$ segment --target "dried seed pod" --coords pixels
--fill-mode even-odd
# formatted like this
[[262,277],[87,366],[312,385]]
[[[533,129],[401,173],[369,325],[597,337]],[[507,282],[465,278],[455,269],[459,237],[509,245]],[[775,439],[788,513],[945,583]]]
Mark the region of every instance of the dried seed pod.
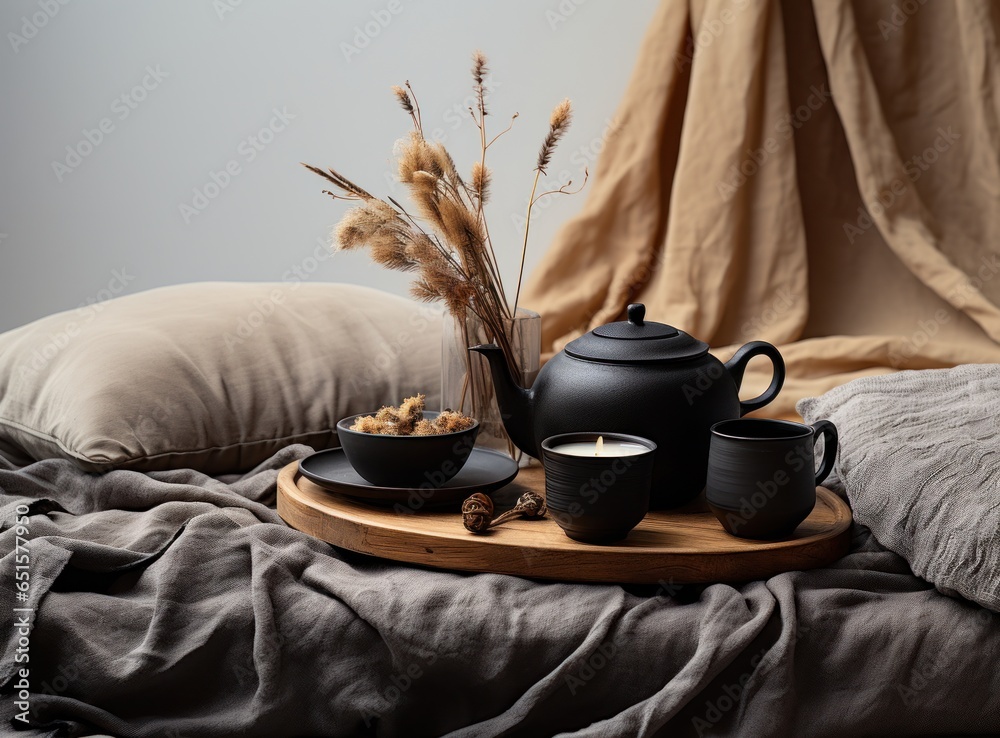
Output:
[[528,519],[535,519],[543,517],[547,510],[544,500],[541,496],[533,492],[529,491],[520,496],[514,508],[505,512],[498,516],[491,522],[490,527],[498,525],[515,518],[520,517],[524,517]]
[[525,518],[531,519],[544,517],[547,511],[546,503],[543,497],[532,491],[528,491],[521,496],[518,500],[515,509],[519,509]]
[[474,533],[483,533],[490,527],[494,509],[493,502],[487,495],[480,493],[475,493],[463,501],[462,507],[463,523],[466,529]]

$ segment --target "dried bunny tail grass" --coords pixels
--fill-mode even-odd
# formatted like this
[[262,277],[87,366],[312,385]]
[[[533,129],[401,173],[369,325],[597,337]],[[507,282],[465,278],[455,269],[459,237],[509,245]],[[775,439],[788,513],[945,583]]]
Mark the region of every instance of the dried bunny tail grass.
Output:
[[473,285],[467,281],[457,280],[456,285],[449,290],[444,296],[443,300],[450,313],[461,320],[465,318],[469,310],[476,311],[476,291]]
[[410,116],[414,126],[415,133],[422,133],[422,126],[419,106],[413,93],[412,89],[407,80],[405,88],[398,85],[393,86],[392,90],[400,105]]
[[351,250],[367,245],[380,234],[382,230],[391,227],[395,223],[401,222],[396,211],[389,205],[383,201],[372,198],[363,204],[347,211],[335,229],[333,241],[337,247],[344,250]]
[[[325,171],[318,167],[300,162],[304,167],[321,177],[331,182],[343,192],[346,192],[350,198],[369,200],[375,199],[375,197],[362,188],[341,175],[332,168],[330,168]],[[335,197],[338,196],[334,193],[329,193]]]
[[444,298],[441,292],[434,282],[423,276],[412,281],[409,291],[411,296],[415,299],[424,302],[435,302],[440,301]]
[[444,302],[450,305],[454,304],[463,306],[462,311],[463,316],[471,298],[475,294],[475,289],[469,281],[455,269],[449,265],[445,266],[422,264],[419,271],[419,276],[411,283],[410,294],[415,299],[426,302]]
[[431,145],[431,149],[435,154],[444,176],[449,180],[457,192],[465,188],[465,184],[459,172],[451,155],[441,143],[436,143]]
[[467,306],[475,293],[475,287],[455,269],[449,265],[444,268],[436,264],[422,265],[419,278],[414,285],[421,285],[414,293],[414,298],[432,301],[444,301],[449,304],[454,297],[459,305]]
[[409,94],[406,89],[398,85],[392,86],[392,90],[403,110],[412,115],[416,112]]
[[491,180],[492,175],[491,171],[480,162],[476,162],[473,166],[471,177],[471,186],[480,203],[485,203],[489,199]]
[[434,266],[446,269],[450,268],[447,259],[440,249],[428,235],[421,233],[416,233],[409,241],[406,246],[407,258],[424,266]]
[[368,244],[370,253],[373,261],[390,269],[401,271],[413,271],[420,266],[410,258],[407,252],[408,241],[399,233],[388,229],[384,229],[373,235]]
[[477,104],[482,116],[486,116],[488,112],[486,108],[485,101],[484,79],[488,73],[487,59],[481,50],[476,50],[473,54],[473,61],[472,74],[475,84],[475,90],[477,98]]
[[474,81],[478,85],[482,85],[488,70],[486,55],[480,50],[476,50],[472,56],[473,62],[472,73]]
[[433,146],[426,141],[417,131],[412,131],[407,139],[403,141],[400,150],[398,166],[398,173],[400,181],[406,184],[412,184],[414,175],[418,172],[426,172],[438,177],[444,176],[445,170],[442,166],[441,158]]
[[[444,197],[439,200],[437,209],[441,216],[442,228],[442,233],[447,241],[455,247],[463,258],[470,256],[469,250],[475,248],[482,248],[484,241],[484,236],[477,213],[473,212],[462,203],[448,197]],[[476,259],[470,259],[474,264]]]
[[441,203],[444,198],[440,188],[440,178],[426,171],[415,171],[412,176],[410,184],[410,195],[417,208],[419,215],[429,221],[434,230],[440,231],[444,229],[444,224],[440,208]]
[[465,280],[465,276],[460,272],[446,254],[425,234],[418,234],[406,244],[406,255],[409,260],[417,264],[425,281],[434,287],[435,291],[452,288],[455,282],[461,282]]
[[571,107],[571,102],[567,97],[556,106],[550,116],[550,126],[554,129],[560,129],[566,127],[570,124],[572,112]]
[[342,250],[351,250],[365,246],[371,235],[378,227],[370,211],[363,206],[348,210],[335,228],[333,239],[336,247]]
[[425,302],[443,302],[451,314],[460,321],[464,319],[470,309],[475,309],[476,291],[474,286],[468,281],[458,277],[451,273],[444,273],[425,268],[420,270],[420,276],[411,283],[410,294],[414,299]]
[[540,149],[536,166],[537,170],[545,173],[553,152],[558,142],[568,129],[572,118],[571,104],[569,99],[565,99],[555,107],[550,117],[550,124],[548,133]]

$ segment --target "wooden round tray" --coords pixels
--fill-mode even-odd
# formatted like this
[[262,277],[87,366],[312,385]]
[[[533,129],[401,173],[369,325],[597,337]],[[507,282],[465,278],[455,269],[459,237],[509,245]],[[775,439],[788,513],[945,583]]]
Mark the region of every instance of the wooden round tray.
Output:
[[[701,500],[678,510],[650,512],[625,540],[611,545],[586,544],[570,540],[552,519],[510,521],[480,536],[465,531],[459,511],[421,510],[417,513],[370,505],[328,492],[298,474],[297,461],[280,471],[277,486],[277,512],[290,526],[339,547],[384,558],[443,569],[511,574],[526,577],[568,581],[667,584],[760,580],[782,572],[825,566],[848,552],[852,512],[845,502],[826,488],[818,487],[816,507],[790,538],[771,542],[752,541],[729,536]],[[511,507],[518,496],[529,488],[544,494],[544,477],[541,467],[524,468],[514,482],[493,495],[498,511]]]

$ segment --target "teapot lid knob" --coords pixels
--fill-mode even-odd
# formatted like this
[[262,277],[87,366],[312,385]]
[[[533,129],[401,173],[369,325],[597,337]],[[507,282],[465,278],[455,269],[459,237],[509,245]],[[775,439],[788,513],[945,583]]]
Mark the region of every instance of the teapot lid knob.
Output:
[[653,321],[645,321],[646,306],[641,303],[632,303],[627,306],[627,320],[614,322],[599,326],[588,333],[573,340],[564,348],[567,354],[576,358],[607,363],[634,364],[661,362],[698,357],[707,353],[708,345],[669,325]]

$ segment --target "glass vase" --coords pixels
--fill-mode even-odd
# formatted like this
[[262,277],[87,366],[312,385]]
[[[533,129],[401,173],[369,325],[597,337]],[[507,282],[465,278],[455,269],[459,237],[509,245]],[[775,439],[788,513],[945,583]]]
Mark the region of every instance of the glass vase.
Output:
[[[480,427],[476,446],[502,451],[518,461],[526,463],[529,458],[512,444],[503,425],[488,362],[485,357],[467,350],[471,346],[496,342],[480,319],[470,312],[464,321],[447,317],[442,335],[442,407],[460,411],[479,419]],[[519,307],[513,319],[504,321],[504,327],[518,372],[520,385],[529,389],[540,369],[541,318],[537,313]]]

